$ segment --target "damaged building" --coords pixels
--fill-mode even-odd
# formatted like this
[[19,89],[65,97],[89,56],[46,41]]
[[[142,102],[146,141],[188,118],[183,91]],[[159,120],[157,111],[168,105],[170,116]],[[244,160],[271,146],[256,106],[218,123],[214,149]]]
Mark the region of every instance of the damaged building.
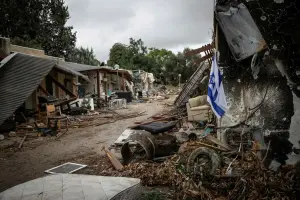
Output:
[[0,119],[1,131],[14,129],[15,122],[24,122],[26,117],[39,116],[40,110],[41,101],[55,102],[58,107],[65,105],[77,98],[78,90],[77,86],[79,82],[89,82],[89,78],[84,75],[66,67],[65,67],[63,59],[48,56],[44,54],[44,51],[10,44],[10,40],[6,38],[1,38],[1,50],[0,81],[2,95],[0,97],[1,106],[0,111],[1,115]]
[[[295,148],[299,148],[299,138],[293,130],[290,130],[292,118],[297,108],[293,102],[299,101],[299,92],[297,88],[298,77],[297,72],[300,65],[299,59],[300,55],[299,47],[300,43],[300,25],[296,22],[300,17],[300,10],[299,2],[295,1],[270,1],[261,2],[255,1],[218,1],[215,8],[216,29],[215,46],[219,54],[219,66],[223,70],[224,80],[224,88],[227,96],[228,110],[226,114],[219,123],[219,127],[224,127],[225,129],[220,130],[220,136],[224,136],[223,140],[228,140],[233,134],[231,129],[238,127],[244,127],[251,132],[255,141],[259,141],[262,149],[267,149],[267,144],[270,142],[274,155],[280,157],[282,153],[291,153],[293,144]],[[279,158],[281,163],[287,158]],[[293,101],[293,93],[295,97]]]
[[[299,97],[300,35],[300,27],[297,21],[300,17],[300,10],[299,1],[278,1],[274,0],[262,1],[248,1],[220,0],[215,2],[214,34],[212,43],[190,52],[189,55],[204,52],[209,56],[204,59],[211,59],[212,54],[208,54],[214,49],[217,55],[219,68],[223,73],[223,82],[228,108],[221,120],[217,120],[218,128],[218,137],[232,146],[239,145],[242,136],[245,142],[257,142],[261,150],[272,149],[272,155],[282,164],[288,159],[286,155],[293,157],[293,149],[298,149],[300,139],[297,129],[297,113],[299,102]],[[174,103],[178,106],[184,106],[189,98],[194,96],[204,79],[209,73],[210,66],[200,66],[189,80]]]
[[105,66],[94,66],[76,63],[66,62],[67,67],[79,73],[83,74],[89,78],[90,82],[86,82],[86,83],[79,86],[79,97],[83,97],[87,94],[96,94],[100,98],[107,99],[114,92],[118,93],[120,97],[122,96],[126,96],[127,102],[131,98],[131,94],[133,90],[133,78],[132,74],[129,70],[121,69],[115,69],[111,67]]

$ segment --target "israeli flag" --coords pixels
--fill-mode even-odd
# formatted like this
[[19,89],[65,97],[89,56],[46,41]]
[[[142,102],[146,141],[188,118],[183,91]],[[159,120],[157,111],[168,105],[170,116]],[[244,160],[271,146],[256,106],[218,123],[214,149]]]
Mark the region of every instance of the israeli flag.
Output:
[[212,109],[215,115],[219,118],[221,118],[225,113],[226,108],[227,110],[227,104],[223,86],[222,79],[222,75],[218,68],[216,56],[216,53],[213,57],[213,58],[210,75],[208,90],[207,100],[211,106]]

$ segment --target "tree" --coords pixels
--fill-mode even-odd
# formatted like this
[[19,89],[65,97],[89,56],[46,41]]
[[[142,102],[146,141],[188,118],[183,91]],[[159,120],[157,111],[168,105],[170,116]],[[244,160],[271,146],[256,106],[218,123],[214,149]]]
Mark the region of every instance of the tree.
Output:
[[148,68],[141,64],[146,64],[150,61],[144,56],[147,54],[147,48],[148,47],[144,46],[144,42],[140,39],[136,40],[137,39],[130,38],[129,41],[129,45],[127,45],[120,43],[115,43],[110,50],[108,65],[113,66],[116,64],[120,65],[122,68],[131,69]]
[[76,33],[73,32],[73,27],[69,26],[66,26],[66,23],[70,16],[69,17],[68,7],[64,5],[64,0],[25,0],[27,1],[17,0],[12,1],[8,0],[4,0],[0,2],[0,17],[1,21],[0,26],[0,32],[1,36],[12,38],[12,42],[18,45],[28,44],[27,45],[33,48],[40,47],[45,50],[45,53],[52,56],[63,57],[61,56],[67,57],[75,47],[76,39]]
[[173,76],[173,72],[175,66],[176,68],[176,58],[173,52],[169,50],[165,49],[150,48],[150,50],[147,56],[153,59],[155,59],[154,60],[156,64],[154,69],[152,69],[152,71],[157,79],[161,82],[165,83],[166,84],[170,81],[170,77]]
[[109,66],[113,66],[117,64],[121,66],[122,68],[131,69],[132,67],[132,63],[131,58],[132,60],[132,54],[131,56],[128,48],[126,45],[119,43],[115,43],[110,50],[108,64]]
[[148,47],[144,46],[144,42],[140,39],[136,40],[132,38],[130,38],[129,41],[129,47],[128,47],[130,52],[134,54],[132,55],[139,55],[137,54],[143,55],[147,54],[147,48]]
[[89,49],[90,48],[86,48],[80,47],[81,48],[76,48],[70,53],[66,59],[68,61],[73,62],[90,65],[97,66],[101,65],[100,61],[96,59],[96,57],[94,53],[93,48]]
[[120,65],[120,67],[133,70],[138,69],[153,73],[156,79],[157,80],[166,84],[172,83],[174,84],[178,84],[179,73],[181,76],[181,81],[183,82],[189,78],[194,72],[197,68],[199,66],[195,64],[198,59],[201,58],[201,55],[197,55],[186,57],[185,54],[190,50],[186,47],[183,52],[179,52],[176,56],[172,51],[166,49],[148,48],[144,45],[144,42],[140,39],[136,40],[130,37],[129,41],[129,45],[118,43],[114,44],[110,50],[108,65],[113,66],[116,64]]

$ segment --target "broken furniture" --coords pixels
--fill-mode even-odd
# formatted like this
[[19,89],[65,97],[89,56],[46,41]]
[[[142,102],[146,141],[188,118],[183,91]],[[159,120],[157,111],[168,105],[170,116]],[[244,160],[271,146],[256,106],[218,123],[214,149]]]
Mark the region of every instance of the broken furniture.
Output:
[[38,107],[38,119],[42,120],[45,123],[49,122],[48,121],[48,117],[58,115],[62,114],[61,113],[60,107],[55,106],[54,103],[58,101],[59,100],[52,96],[39,96],[38,99],[39,102]]
[[81,101],[84,99],[70,99],[57,103],[57,104],[61,106],[62,110],[62,111],[64,114],[73,115],[79,115],[86,114],[88,110],[85,107],[81,106],[80,100]]
[[187,104],[186,105],[188,116],[188,121],[210,121],[212,114],[211,109],[207,101],[207,95],[202,95],[204,96],[200,96],[193,98],[189,99]]
[[143,130],[148,131],[153,134],[163,133],[164,132],[168,131],[176,126],[176,122],[172,121],[168,122],[154,122],[147,124],[143,124],[138,127]]
[[35,127],[38,133],[38,136],[45,136],[49,135],[52,136],[56,136],[57,134],[57,123],[53,126],[51,128],[45,127],[41,127],[36,123],[38,122],[34,122]]
[[109,108],[117,109],[122,108],[126,108],[126,99],[113,99],[109,101]]
[[57,128],[58,131],[61,131],[62,127],[61,129],[61,126],[64,121],[66,125],[65,127],[66,129],[66,133],[68,130],[68,120],[67,116],[51,116],[53,117],[48,117],[48,128],[52,128],[54,123],[54,128]]

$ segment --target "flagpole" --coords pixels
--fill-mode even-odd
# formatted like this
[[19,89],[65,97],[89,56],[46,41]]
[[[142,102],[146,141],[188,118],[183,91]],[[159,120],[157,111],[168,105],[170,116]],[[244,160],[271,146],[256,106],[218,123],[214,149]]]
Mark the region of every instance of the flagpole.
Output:
[[[218,40],[218,24],[216,21],[215,26],[215,32],[216,30],[215,37],[215,50],[216,62],[218,62],[219,55],[218,54],[218,49],[219,45]],[[219,140],[223,141],[224,138],[220,135],[222,135],[221,130],[218,129],[217,132],[217,136]],[[223,116],[221,116],[221,118],[219,120],[219,125],[217,126],[222,127],[222,120]],[[215,1],[215,5],[213,6],[216,6],[216,0]]]

